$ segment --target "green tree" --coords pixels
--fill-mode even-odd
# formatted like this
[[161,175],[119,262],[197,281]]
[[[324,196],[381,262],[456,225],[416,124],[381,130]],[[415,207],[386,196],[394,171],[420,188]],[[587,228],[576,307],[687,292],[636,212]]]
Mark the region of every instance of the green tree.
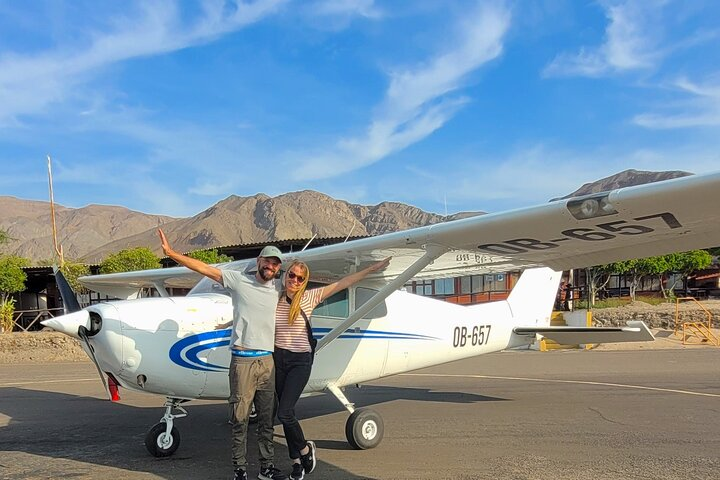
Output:
[[594,306],[597,299],[598,292],[607,285],[611,277],[613,271],[610,265],[598,265],[586,269],[586,274],[588,290],[588,300],[591,308]]
[[87,293],[87,289],[78,281],[79,277],[90,275],[90,270],[88,266],[79,262],[69,261],[66,260],[64,264],[60,269],[68,283],[74,292],[78,294]]
[[641,259],[635,259],[612,263],[607,266],[611,271],[630,277],[630,295],[631,301],[635,301],[637,288],[644,277],[650,275],[658,275],[659,273],[668,271],[667,261],[662,257],[652,257]]
[[208,264],[213,264],[224,263],[232,261],[234,259],[232,257],[219,253],[217,249],[212,249],[210,250],[196,250],[191,252],[187,254],[189,257],[197,259],[202,261]]
[[160,268],[159,258],[149,249],[145,247],[138,247],[136,248],[122,250],[107,257],[100,265],[100,273],[103,274],[142,270]]
[[[689,276],[696,271],[708,267],[712,262],[712,255],[704,250],[693,250],[691,251],[666,255],[668,258],[669,270],[680,274],[683,282],[683,288],[687,289],[687,281]],[[671,291],[677,286],[674,284],[667,289]]]
[[0,230],[0,246],[7,244],[11,239],[11,238],[5,230],[1,229]]
[[15,300],[10,296],[14,293],[19,292],[24,290],[27,277],[22,268],[30,263],[25,258],[9,255],[4,255],[0,257],[0,325],[3,331],[12,331],[13,325],[14,306]]

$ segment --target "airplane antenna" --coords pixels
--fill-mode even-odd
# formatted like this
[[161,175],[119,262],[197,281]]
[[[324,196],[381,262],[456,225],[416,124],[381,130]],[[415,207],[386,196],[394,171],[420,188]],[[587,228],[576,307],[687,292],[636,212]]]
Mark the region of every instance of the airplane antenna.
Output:
[[312,237],[305,245],[301,250],[302,251],[304,251],[310,244],[313,241],[317,235],[317,233],[315,233]]
[[49,193],[50,198],[51,218],[53,241],[54,250],[56,255],[58,256],[60,267],[64,266],[64,260],[62,246],[58,244],[57,236],[57,232],[54,201],[53,186],[52,174],[51,159],[50,155],[47,155],[48,167]]
[[356,219],[355,218],[352,227],[350,231],[343,242],[343,243],[347,242],[349,238],[352,233],[357,222],[356,223]]

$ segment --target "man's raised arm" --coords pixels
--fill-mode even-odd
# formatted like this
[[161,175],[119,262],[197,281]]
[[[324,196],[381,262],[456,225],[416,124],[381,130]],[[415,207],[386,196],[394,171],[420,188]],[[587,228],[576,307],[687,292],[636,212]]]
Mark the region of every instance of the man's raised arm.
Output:
[[158,229],[158,233],[160,238],[161,244],[164,254],[179,264],[197,272],[221,284],[223,283],[221,270],[202,261],[181,254],[173,250],[170,246],[162,229]]

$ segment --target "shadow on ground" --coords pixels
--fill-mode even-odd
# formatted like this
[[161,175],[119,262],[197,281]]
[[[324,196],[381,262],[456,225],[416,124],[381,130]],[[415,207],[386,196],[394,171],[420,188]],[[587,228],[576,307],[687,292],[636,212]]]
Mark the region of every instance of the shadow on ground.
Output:
[[[57,476],[81,478],[99,478],[112,475],[113,480],[144,478],[149,474],[159,478],[187,480],[230,477],[230,427],[227,423],[227,406],[222,403],[186,403],[190,416],[177,421],[181,439],[180,447],[173,456],[161,459],[150,456],[144,448],[144,438],[150,427],[159,421],[163,412],[162,408],[145,408],[93,398],[17,388],[2,388],[0,398],[0,414],[9,417],[8,425],[0,428],[0,479],[52,478]],[[371,406],[395,400],[464,403],[499,401],[503,399],[471,394],[432,391],[420,388],[403,388],[379,386],[367,386],[350,392],[356,407]],[[299,407],[301,418],[308,419],[344,411],[333,396],[322,395],[301,400]],[[368,479],[323,462],[321,457],[316,478]],[[352,450],[348,443],[337,440],[345,435],[338,431],[338,436],[331,439],[315,439],[319,449]],[[253,479],[258,468],[255,436],[253,432],[248,441],[249,472]],[[286,469],[289,464],[286,446],[276,441],[275,464]]]

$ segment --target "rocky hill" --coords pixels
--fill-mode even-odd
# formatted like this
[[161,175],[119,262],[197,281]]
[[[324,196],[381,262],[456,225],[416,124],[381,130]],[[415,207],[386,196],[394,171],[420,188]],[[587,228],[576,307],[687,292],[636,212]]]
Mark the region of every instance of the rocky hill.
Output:
[[[66,258],[77,259],[84,257],[91,250],[120,238],[148,230],[175,220],[171,217],[145,214],[117,206],[91,205],[75,209],[56,204],[56,222],[59,240],[62,245]],[[50,207],[48,202],[24,200],[7,196],[0,196],[0,228],[6,231],[12,240],[4,248],[5,252],[29,258],[36,262],[52,258],[53,254]]]
[[[125,248],[145,246],[160,254],[156,233],[157,226],[162,226],[176,249],[186,251],[226,245],[319,237],[335,237],[373,235],[402,230],[479,214],[483,212],[464,212],[446,217],[426,212],[409,205],[393,202],[385,202],[372,206],[353,204],[314,191],[306,190],[272,197],[262,194],[246,197],[232,195],[193,217],[178,219],[132,211],[122,207],[91,205],[77,209],[57,206],[57,221],[59,237],[65,251],[66,258],[82,259],[90,263],[99,262],[109,254]],[[0,196],[0,229],[6,230],[15,240],[6,246],[5,250],[37,261],[53,257],[49,203]],[[682,171],[656,172],[628,170],[588,184],[563,198],[690,175]]]
[[[319,192],[307,190],[271,197],[261,194],[248,197],[230,196],[197,215],[189,218],[176,220],[162,227],[177,250],[188,251],[216,246],[264,242],[278,240],[309,238],[316,234],[319,238],[332,237],[374,235],[446,221],[444,216],[425,212],[415,207],[396,202],[384,202],[374,206],[358,205],[335,199]],[[147,246],[160,253],[155,228],[109,243],[88,253],[85,258],[89,261],[96,261],[103,258],[109,253],[133,246]]]
[[645,171],[641,171],[629,169],[613,175],[593,182],[587,183],[582,186],[577,190],[565,196],[551,200],[563,199],[595,193],[602,192],[624,187],[656,182],[681,177],[692,175],[692,173],[683,171],[665,171],[659,172]]

